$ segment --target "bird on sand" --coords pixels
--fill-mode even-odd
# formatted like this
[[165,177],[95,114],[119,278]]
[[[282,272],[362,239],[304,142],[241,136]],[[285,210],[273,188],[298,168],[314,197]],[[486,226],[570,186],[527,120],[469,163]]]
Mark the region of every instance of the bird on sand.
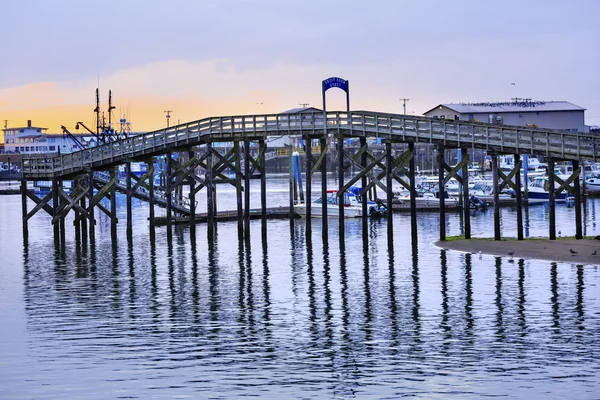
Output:
[[592,253],[590,254],[593,256],[595,256],[597,254],[597,250],[596,250]]
[[574,255],[578,253],[579,252],[572,250],[574,249],[569,249],[569,250],[572,256],[573,255]]

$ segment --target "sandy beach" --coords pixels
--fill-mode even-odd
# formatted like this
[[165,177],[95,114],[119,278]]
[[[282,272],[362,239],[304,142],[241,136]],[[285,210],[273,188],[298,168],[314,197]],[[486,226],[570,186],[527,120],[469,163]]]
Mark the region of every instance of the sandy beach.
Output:
[[[468,240],[455,240],[440,242],[435,242],[437,246],[446,249],[477,254],[481,251],[484,254],[488,254],[509,257],[509,252],[514,252],[513,258],[517,259],[534,259],[582,264],[596,265],[600,265],[600,240],[588,239],[577,240],[571,239],[550,240],[544,239],[528,239],[520,241],[512,239],[497,241],[486,239],[472,239]],[[572,255],[571,250],[577,252]]]

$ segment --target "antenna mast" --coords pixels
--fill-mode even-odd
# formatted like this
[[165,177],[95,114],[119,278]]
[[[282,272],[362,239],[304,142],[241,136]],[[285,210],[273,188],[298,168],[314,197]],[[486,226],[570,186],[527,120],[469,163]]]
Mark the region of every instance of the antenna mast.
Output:
[[170,114],[172,111],[173,110],[165,110],[164,113],[166,114],[167,128],[169,128],[169,124]]

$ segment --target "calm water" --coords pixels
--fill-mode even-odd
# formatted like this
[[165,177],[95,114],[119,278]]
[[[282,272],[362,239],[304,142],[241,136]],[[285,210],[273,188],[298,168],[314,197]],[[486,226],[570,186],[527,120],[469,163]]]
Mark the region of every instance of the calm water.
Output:
[[[126,238],[124,207],[120,206],[119,243],[111,244],[109,220],[100,216],[95,245],[78,246],[70,229],[65,247],[55,247],[48,215],[39,214],[31,220],[29,245],[23,248],[19,196],[5,196],[0,201],[0,398],[235,398],[245,396],[264,398],[480,398],[484,397],[600,399],[600,268],[544,261],[524,261],[443,251],[432,244],[438,237],[439,219],[435,213],[419,215],[419,248],[411,248],[409,215],[395,214],[393,249],[388,249],[385,221],[369,221],[368,244],[363,245],[361,221],[347,221],[345,246],[340,247],[337,220],[330,220],[327,243],[323,243],[321,222],[314,219],[312,240],[306,236],[302,220],[292,230],[288,221],[269,221],[266,241],[261,240],[261,221],[252,221],[250,241],[238,242],[237,223],[219,223],[214,242],[208,243],[205,225],[198,225],[194,242],[187,227],[178,227],[169,241],[164,228],[158,228],[154,238],[148,233],[146,205],[134,201],[134,236]],[[547,234],[547,208],[538,205],[529,209],[528,231],[531,236]],[[472,221],[474,236],[492,236],[493,212],[475,214]],[[269,205],[287,204],[286,181],[269,181]],[[574,210],[559,205],[557,227],[565,234],[574,234]],[[600,202],[589,201],[586,218],[586,234],[600,234],[595,221]],[[502,209],[504,236],[516,236],[514,210]],[[459,214],[450,212],[446,221],[449,236],[459,234]],[[235,202],[220,190],[219,209],[232,209]],[[251,200],[258,206],[258,190]]]

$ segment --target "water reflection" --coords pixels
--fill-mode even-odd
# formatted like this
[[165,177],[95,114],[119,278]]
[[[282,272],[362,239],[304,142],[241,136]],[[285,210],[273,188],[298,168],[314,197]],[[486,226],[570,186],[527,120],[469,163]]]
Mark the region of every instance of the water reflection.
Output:
[[[23,250],[23,286],[30,347],[45,356],[41,362],[69,364],[83,358],[92,366],[108,369],[100,388],[114,383],[119,373],[145,381],[149,387],[175,380],[175,393],[185,394],[186,390],[207,390],[219,397],[237,397],[259,388],[265,397],[290,396],[312,389],[311,397],[398,397],[406,394],[424,397],[452,385],[458,397],[481,396],[492,391],[510,395],[500,383],[507,379],[506,371],[519,370],[535,390],[555,390],[553,364],[558,356],[572,354],[568,366],[560,365],[560,374],[572,373],[575,365],[580,369],[580,379],[588,389],[595,385],[597,374],[592,362],[599,349],[599,300],[587,288],[600,283],[599,269],[555,263],[514,261],[499,257],[475,257],[430,247],[423,239],[414,247],[410,235],[389,245],[385,223],[369,223],[367,241],[359,226],[347,225],[345,241],[338,241],[333,223],[326,235],[307,236],[300,221],[290,234],[286,221],[273,225],[268,238],[262,233],[262,223],[250,224],[253,235],[237,236],[236,224],[216,224],[211,233],[188,234],[187,227],[175,226],[170,240],[164,231],[128,236],[125,241],[112,242],[101,237],[91,243],[33,244]],[[470,386],[474,378],[483,386],[479,389]],[[324,229],[315,222],[313,230]]]

